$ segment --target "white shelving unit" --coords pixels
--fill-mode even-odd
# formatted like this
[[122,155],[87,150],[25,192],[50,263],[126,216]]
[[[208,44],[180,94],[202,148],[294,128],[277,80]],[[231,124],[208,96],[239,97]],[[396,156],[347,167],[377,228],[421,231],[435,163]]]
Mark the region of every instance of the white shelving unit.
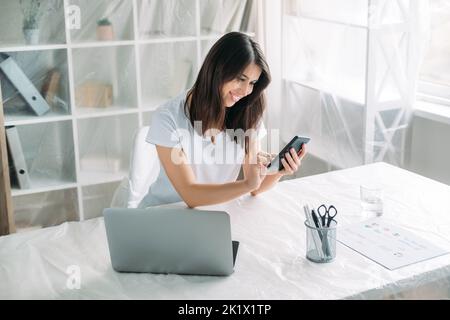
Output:
[[[20,96],[0,72],[4,102],[5,126],[17,126],[31,180],[31,189],[21,189],[12,184],[13,207],[18,231],[55,225],[67,221],[82,220],[101,216],[103,208],[109,205],[114,191],[128,170],[133,135],[138,127],[149,124],[153,111],[163,102],[192,85],[205,54],[211,45],[227,31],[238,30],[254,36],[260,0],[247,0],[253,4],[249,23],[225,23],[231,8],[240,9],[246,1],[230,0],[62,0],[47,12],[41,23],[40,42],[35,44],[26,44],[21,31],[21,11],[19,1],[8,0],[0,4],[0,25],[7,23],[0,33],[0,52],[12,56],[37,88],[41,88],[50,69],[57,68],[61,75],[57,95],[59,99],[44,116],[33,115]],[[78,90],[87,83],[103,84],[112,87],[112,104],[102,108],[102,99],[96,99],[99,107],[85,106],[77,97]],[[111,21],[115,37],[110,41],[101,41],[96,38],[97,21],[106,17]],[[81,17],[81,28],[71,30],[65,27],[64,13],[73,5],[80,7]]]
[[[292,131],[302,130],[314,140],[309,149],[310,153],[329,164],[329,169],[350,167],[378,161],[385,161],[402,166],[407,123],[411,107],[411,82],[417,66],[415,60],[417,29],[414,18],[417,11],[417,0],[365,0],[284,0],[281,21],[283,28],[283,90],[288,112],[296,112],[302,115],[302,119],[292,126]],[[293,134],[286,130],[284,140]]]

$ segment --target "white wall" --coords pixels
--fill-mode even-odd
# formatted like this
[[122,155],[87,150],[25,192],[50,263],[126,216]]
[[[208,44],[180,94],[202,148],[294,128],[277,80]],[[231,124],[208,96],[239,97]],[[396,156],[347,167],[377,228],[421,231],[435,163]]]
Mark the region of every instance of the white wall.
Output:
[[450,124],[436,121],[417,116],[413,116],[410,144],[411,148],[406,161],[406,169],[410,170],[417,173],[430,178],[450,185]]

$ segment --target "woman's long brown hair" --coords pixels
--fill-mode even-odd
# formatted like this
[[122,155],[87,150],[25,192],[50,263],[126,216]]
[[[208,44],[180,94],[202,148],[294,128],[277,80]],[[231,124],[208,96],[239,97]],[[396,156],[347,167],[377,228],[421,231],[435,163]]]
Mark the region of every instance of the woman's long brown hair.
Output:
[[[201,121],[203,130],[199,134],[204,135],[208,129],[217,129],[221,131],[226,129],[241,130],[255,129],[262,117],[266,104],[263,90],[269,85],[271,78],[268,65],[258,44],[245,34],[237,32],[231,32],[221,37],[213,46],[208,53],[199,72],[197,79],[193,86],[188,92],[185,107],[185,112],[194,128],[194,121]],[[254,86],[251,94],[239,100],[236,104],[229,108],[222,106],[221,89],[223,85],[241,75],[244,69],[251,63],[256,64],[261,70],[261,74]],[[245,143],[245,151],[248,152],[248,143]],[[246,136],[245,141],[249,141]]]

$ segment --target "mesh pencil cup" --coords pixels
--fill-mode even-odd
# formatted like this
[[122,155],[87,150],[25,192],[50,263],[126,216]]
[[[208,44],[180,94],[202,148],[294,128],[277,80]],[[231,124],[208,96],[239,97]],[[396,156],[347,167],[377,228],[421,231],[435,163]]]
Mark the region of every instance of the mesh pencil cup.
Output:
[[336,232],[337,222],[334,220],[332,220],[329,227],[322,227],[318,228],[315,226],[309,224],[307,220],[304,223],[306,227],[306,258],[311,261],[318,263],[325,263],[333,261],[336,256]]

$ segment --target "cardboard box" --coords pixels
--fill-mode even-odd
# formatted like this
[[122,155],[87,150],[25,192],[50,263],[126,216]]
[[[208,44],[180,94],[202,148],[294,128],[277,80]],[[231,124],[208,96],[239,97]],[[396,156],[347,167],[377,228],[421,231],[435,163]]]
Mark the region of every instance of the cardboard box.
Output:
[[79,107],[104,108],[112,105],[113,96],[112,85],[94,81],[87,81],[82,84],[78,86],[75,91],[75,96],[76,106]]
[[60,72],[56,69],[51,69],[53,70],[50,70],[45,81],[41,91],[43,96],[49,105],[52,107],[55,105],[55,98],[58,92],[59,88],[60,80],[61,76]]

